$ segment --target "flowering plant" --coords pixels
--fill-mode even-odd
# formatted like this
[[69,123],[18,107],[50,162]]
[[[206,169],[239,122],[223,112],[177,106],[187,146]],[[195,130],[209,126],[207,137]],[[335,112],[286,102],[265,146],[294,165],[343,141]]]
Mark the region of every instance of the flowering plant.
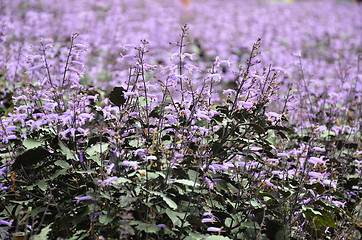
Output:
[[[184,24],[178,38],[167,46],[160,44],[156,47],[144,39],[138,44],[121,43],[118,49],[105,47],[103,52],[76,32],[65,43],[47,37],[31,48],[25,44],[22,51],[11,42],[5,24],[1,30],[1,48],[25,55],[11,61],[2,55],[0,73],[5,87],[1,94],[0,115],[1,184],[0,237],[6,239],[16,237],[40,239],[272,239],[353,239],[361,236],[361,184],[360,107],[361,89],[359,69],[352,64],[349,70],[332,72],[345,81],[342,86],[324,85],[305,65],[305,61],[316,60],[313,52],[293,53],[293,62],[287,69],[286,64],[264,66],[265,56],[261,37],[248,47],[231,48],[231,58],[215,54],[215,49],[224,47],[202,37],[202,31],[194,33]],[[105,5],[91,5],[98,14],[113,12]],[[322,45],[334,39],[318,35]],[[156,53],[155,49],[169,50],[162,56]],[[96,62],[100,59],[103,64],[100,70]],[[339,55],[348,54],[346,50],[340,49]],[[326,82],[333,81],[320,73]],[[16,62],[16,70],[9,64]],[[329,58],[324,63],[338,60]]]

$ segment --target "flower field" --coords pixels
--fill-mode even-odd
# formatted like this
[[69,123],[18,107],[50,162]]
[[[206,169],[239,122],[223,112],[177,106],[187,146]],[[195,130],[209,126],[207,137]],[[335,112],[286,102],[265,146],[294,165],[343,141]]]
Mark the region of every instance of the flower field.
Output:
[[101,1],[89,0],[1,0],[0,8],[0,239],[185,239],[220,239],[273,240],[316,239],[353,240],[362,238],[362,146],[361,142],[362,54],[362,5],[358,1],[326,0],[315,1],[221,0],[105,0]]

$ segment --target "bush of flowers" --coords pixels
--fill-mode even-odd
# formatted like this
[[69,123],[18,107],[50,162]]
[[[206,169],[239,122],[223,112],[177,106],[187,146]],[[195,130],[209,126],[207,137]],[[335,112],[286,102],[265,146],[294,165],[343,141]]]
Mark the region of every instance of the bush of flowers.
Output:
[[327,1],[284,3],[257,1],[182,1],[65,1],[61,4],[50,1],[5,1],[0,4],[0,161],[0,239],[357,239],[362,236],[361,167],[361,41],[361,6],[356,3]]

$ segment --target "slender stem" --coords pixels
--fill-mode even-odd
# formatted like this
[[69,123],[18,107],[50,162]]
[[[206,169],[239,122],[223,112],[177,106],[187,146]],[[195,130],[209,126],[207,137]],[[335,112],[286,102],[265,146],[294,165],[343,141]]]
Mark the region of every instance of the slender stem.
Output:
[[73,48],[73,44],[74,40],[78,35],[79,34],[74,34],[73,36],[72,34],[70,46],[66,62],[64,69],[62,82],[61,85],[61,89],[63,89],[64,84],[66,77],[66,73],[68,70],[69,61],[70,59]]

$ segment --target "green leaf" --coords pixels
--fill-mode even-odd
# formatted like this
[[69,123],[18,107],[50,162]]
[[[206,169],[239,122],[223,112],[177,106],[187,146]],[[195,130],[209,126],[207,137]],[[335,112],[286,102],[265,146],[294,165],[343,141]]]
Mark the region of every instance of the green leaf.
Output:
[[283,226],[285,227],[282,227],[278,230],[276,234],[276,238],[274,239],[281,239],[290,240],[290,234],[289,227],[287,226]]
[[109,143],[103,143],[100,145],[101,144],[96,144],[90,147],[86,150],[86,152],[91,159],[99,165],[97,166],[101,166],[101,159],[100,155],[101,151],[103,154],[108,148]]
[[177,205],[173,200],[169,198],[164,194],[159,192],[153,191],[148,191],[151,193],[158,196],[162,197],[163,199],[170,208],[175,210],[176,208],[177,210]]
[[182,218],[183,220],[185,213],[181,213],[173,211],[169,209],[166,209],[166,213],[168,217],[169,217],[172,222],[174,226],[181,226],[182,222],[181,221]]
[[[78,230],[72,237],[67,240],[79,240],[84,239],[86,235],[85,235],[87,231],[85,230]],[[80,235],[82,234],[82,236],[78,236]]]
[[187,173],[189,178],[190,179],[196,179],[197,175],[198,175],[197,171],[190,169],[190,171],[189,169]]
[[42,181],[37,182],[37,184],[36,184],[42,191],[46,191],[47,189],[47,185],[45,181],[41,180]]
[[318,183],[308,184],[305,185],[306,189],[312,189],[319,194],[320,194],[324,193],[325,189],[323,185],[321,183],[317,182]]
[[314,208],[306,207],[303,206],[302,209],[305,213],[308,213],[309,212],[313,214],[314,215],[318,215],[322,216],[322,213],[318,211],[313,209]]
[[23,146],[24,144],[25,148],[30,149],[36,148],[41,146],[43,144],[40,142],[38,142],[34,140],[30,139],[25,139],[23,142]]
[[66,156],[67,159],[76,160],[76,159],[74,155],[68,147],[61,141],[59,141],[59,145],[62,153]]
[[230,240],[230,238],[229,238],[225,236],[210,236],[205,239],[207,240],[228,240],[229,239]]
[[49,239],[48,236],[48,235],[51,230],[51,228],[50,228],[53,223],[50,224],[46,227],[42,229],[40,233],[38,235],[34,235],[33,238],[33,240],[45,240]]
[[129,141],[129,145],[132,147],[138,147],[140,143],[140,141],[136,139],[137,140],[131,140]]
[[201,227],[205,227],[207,226],[203,223],[202,222],[201,218],[196,215],[192,214],[187,217],[187,221],[193,226]]
[[229,190],[227,184],[224,180],[220,180],[216,182],[214,187],[216,187],[214,188],[218,190],[216,191],[218,191],[222,190],[227,191]]
[[113,221],[113,220],[115,217],[114,215],[108,214],[103,214],[99,216],[99,222],[104,225],[106,225]]
[[259,202],[257,200],[253,199],[252,201],[251,199],[251,204],[254,208],[258,209],[256,208],[261,208],[261,206]]
[[52,154],[42,147],[38,147],[36,148],[30,149],[26,151],[20,155],[15,159],[15,161],[12,166],[12,169],[16,170],[22,167],[28,167],[34,164],[36,164],[40,162],[44,162],[47,158],[47,157],[51,155]]
[[198,240],[205,239],[205,235],[203,235],[199,233],[190,232],[189,235],[190,236],[188,236],[183,240]]
[[225,225],[226,227],[231,228],[235,227],[237,224],[237,222],[232,220],[233,219],[229,217],[225,219]]
[[75,173],[84,174],[94,174],[98,173],[94,170],[91,169],[87,170],[79,170],[75,171]]
[[116,181],[114,183],[118,184],[127,183],[131,183],[132,181],[126,178],[122,177],[118,177]]
[[104,191],[100,192],[100,195],[106,199],[111,200],[112,199],[110,194],[107,192],[102,192]]
[[266,128],[269,129],[280,130],[285,131],[289,133],[294,133],[294,130],[291,128],[290,128],[283,126],[270,126]]
[[282,196],[283,198],[287,198],[291,196],[292,195],[292,191],[287,188],[281,189],[280,187],[279,192]]
[[197,187],[201,185],[198,183],[195,184],[195,182],[190,180],[184,179],[179,179],[171,181],[171,183],[179,183],[187,186],[194,187],[194,186]]
[[282,139],[284,139],[288,140],[288,137],[285,135],[287,134],[285,134],[281,131],[277,131],[277,133],[280,137],[281,136]]
[[100,152],[105,152],[107,149],[109,144],[107,143],[103,143],[101,144],[97,144],[93,145],[86,150],[86,154],[87,153],[91,156],[93,156],[102,153]]
[[57,160],[54,164],[57,166],[59,166],[63,168],[64,169],[69,169],[71,166],[65,161],[61,160]]
[[157,233],[161,228],[155,224],[150,224],[137,221],[133,221],[133,224],[134,222],[136,226],[135,228],[140,231],[143,231],[147,233]]
[[266,131],[263,127],[257,124],[251,123],[253,124],[249,124],[249,126],[250,126],[257,132],[261,134],[265,133]]
[[[329,216],[325,216],[325,224],[330,227],[334,228],[338,227],[336,225],[336,223],[333,217]],[[324,215],[326,215],[325,213]]]
[[277,140],[277,136],[276,136],[274,131],[270,130],[268,130],[268,137],[265,139],[268,141],[272,144],[274,144]]
[[240,227],[250,229],[254,229],[255,226],[257,227],[259,226],[258,223],[257,224],[256,222],[254,227],[254,223],[252,222],[242,222],[241,224],[240,222]]
[[126,101],[125,96],[124,98],[124,93],[126,90],[122,87],[114,87],[114,88],[111,93],[109,99],[113,104],[119,107],[123,105]]

